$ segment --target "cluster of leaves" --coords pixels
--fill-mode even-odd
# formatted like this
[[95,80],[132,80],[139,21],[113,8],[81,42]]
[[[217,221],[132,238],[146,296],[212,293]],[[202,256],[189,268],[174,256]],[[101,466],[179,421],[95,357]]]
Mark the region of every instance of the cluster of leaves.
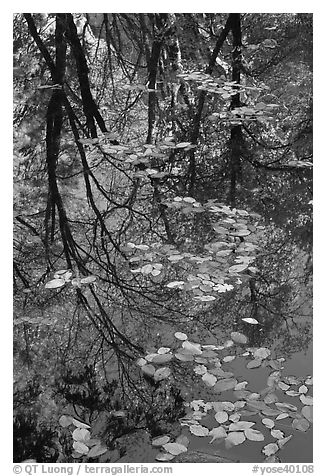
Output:
[[60,288],[64,286],[69,283],[74,287],[80,288],[83,285],[92,284],[97,280],[96,276],[91,275],[86,277],[80,278],[78,272],[74,278],[72,270],[58,270],[53,274],[53,279],[49,281],[45,284],[45,288],[50,289],[55,289]]
[[145,276],[159,276],[163,270],[168,270],[172,265],[177,278],[166,285],[169,289],[180,289],[184,291],[191,291],[194,300],[202,302],[215,301],[217,293],[222,293],[232,290],[235,284],[242,284],[241,278],[255,275],[257,269],[253,264],[256,258],[256,252],[259,247],[256,243],[265,227],[258,223],[259,215],[239,209],[235,209],[213,200],[202,205],[192,197],[175,197],[173,201],[164,203],[170,208],[184,214],[209,213],[212,230],[217,239],[204,245],[204,254],[200,255],[178,249],[173,245],[157,243],[146,245],[129,242],[124,250],[133,256],[129,258],[130,266],[138,265],[131,269],[131,273],[140,273]]
[[[193,371],[210,390],[214,395],[233,390],[234,401],[212,401],[194,400],[188,404],[189,412],[180,422],[181,426],[187,427],[191,435],[199,437],[211,437],[209,443],[224,441],[226,449],[242,444],[247,440],[258,442],[265,441],[264,432],[254,428],[255,422],[243,420],[243,417],[259,416],[263,427],[269,431],[269,435],[276,440],[262,447],[261,451],[267,458],[267,462],[278,462],[278,457],[274,455],[292,438],[293,434],[285,436],[284,432],[278,428],[284,419],[288,419],[292,423],[285,427],[303,432],[308,430],[312,421],[312,412],[313,398],[308,393],[313,381],[311,376],[304,377],[282,376],[285,358],[272,359],[270,350],[264,347],[258,348],[243,347],[247,342],[247,337],[239,332],[231,332],[231,339],[220,345],[204,345],[190,341],[185,333],[177,332],[174,337],[183,344],[175,349],[161,347],[156,353],[151,353],[136,361],[145,375],[151,375],[156,380],[170,377],[173,373],[169,367],[160,367],[161,364],[173,363],[175,359],[180,362],[194,362]],[[248,357],[247,368],[252,369],[262,366],[273,370],[267,377],[267,387],[259,392],[253,392],[247,389],[248,381],[239,381],[230,370],[224,370],[223,366],[237,358]],[[159,461],[171,460],[177,455],[188,450],[184,434],[172,444],[169,435],[163,435],[153,440],[153,444],[164,449],[165,453],[159,453],[157,457]],[[303,406],[300,411],[297,405],[283,401],[278,395],[283,392],[290,397],[298,397]],[[208,428],[211,424],[199,423],[208,417],[218,423],[218,427]]]

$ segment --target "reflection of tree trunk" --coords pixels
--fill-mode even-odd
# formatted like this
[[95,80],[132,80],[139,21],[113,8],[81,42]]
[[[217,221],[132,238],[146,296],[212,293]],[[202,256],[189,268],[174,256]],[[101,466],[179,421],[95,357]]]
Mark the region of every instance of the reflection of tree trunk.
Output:
[[[230,147],[230,195],[229,199],[231,207],[235,207],[236,199],[236,187],[238,179],[240,175],[240,169],[241,165],[240,161],[242,141],[243,143],[242,129],[242,125],[236,125],[231,128]],[[231,14],[231,28],[233,39],[232,62],[232,80],[238,84],[240,84],[241,76],[241,42],[242,38],[241,29],[241,20],[239,13]],[[231,110],[240,107],[240,93],[232,96],[231,105]]]
[[[205,71],[206,74],[212,74],[217,57],[224,43],[231,28],[232,24],[232,18],[234,14],[230,14],[223,29],[220,34]],[[196,112],[194,116],[191,134],[190,135],[190,142],[196,145],[199,135],[202,113],[205,101],[206,95],[206,91],[201,90],[198,99],[198,103]],[[193,150],[189,152],[190,156],[189,169],[188,173],[190,178],[189,181],[189,194],[193,195],[194,191],[194,187],[196,178],[196,165],[195,154]]]

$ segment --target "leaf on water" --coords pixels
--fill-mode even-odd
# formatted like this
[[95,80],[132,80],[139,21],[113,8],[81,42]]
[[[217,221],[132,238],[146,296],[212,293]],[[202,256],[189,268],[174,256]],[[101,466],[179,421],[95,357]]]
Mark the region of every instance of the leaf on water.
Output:
[[[82,441],[90,439],[90,433],[88,429],[82,428],[77,428],[73,431],[72,436],[75,441]],[[76,451],[78,451],[77,449]]]
[[284,433],[282,431],[278,430],[277,430],[272,429],[271,432],[271,436],[274,438],[279,439],[283,439],[284,437]]
[[59,288],[65,285],[65,280],[63,279],[58,278],[50,281],[45,284],[45,288],[50,289],[54,289]]
[[304,432],[308,430],[310,426],[310,425],[309,421],[304,418],[295,418],[292,423],[292,427],[297,430]]
[[274,393],[270,393],[265,396],[264,401],[266,404],[270,404],[274,403],[278,401],[278,398],[276,394]]
[[202,377],[202,379],[207,386],[212,387],[214,386],[217,381],[217,378],[213,375],[209,373],[205,373]]
[[232,389],[238,384],[237,380],[233,378],[228,378],[226,379],[222,379],[217,382],[214,386],[214,391],[219,393],[225,391]]
[[89,425],[78,420],[74,418],[73,418],[72,422],[76,428],[86,429],[90,429],[91,428],[90,425]]
[[164,368],[160,368],[155,372],[153,377],[156,382],[164,379],[169,377],[171,373],[171,370],[167,367],[162,367]]
[[282,411],[284,410],[297,411],[297,407],[291,404],[283,402],[276,402],[275,405],[276,406]]
[[167,443],[163,445],[163,448],[169,453],[175,456],[176,456],[182,453],[187,452],[187,447],[183,445],[176,443]]
[[[174,281],[172,282],[171,282],[166,285],[167,287],[172,289],[173,288],[182,288],[184,284],[184,281]],[[178,334],[180,334],[179,332]]]
[[[191,142],[183,142],[176,144],[175,147],[178,148],[184,148],[189,146],[192,145]],[[182,199],[185,200],[185,198],[188,198],[189,199],[193,197],[186,197]],[[194,201],[195,201],[195,199],[191,199]]]
[[308,377],[305,381],[305,384],[308,385],[313,385],[313,379],[312,377]]
[[71,283],[73,287],[77,287],[77,288],[81,287],[81,279],[79,278],[73,278],[71,281]]
[[185,362],[193,361],[194,359],[195,358],[191,355],[187,355],[179,353],[175,353],[175,357],[179,360]]
[[233,361],[236,357],[237,356],[233,356],[229,355],[231,356],[225,356],[223,359],[224,362],[227,363]]
[[247,406],[254,409],[262,411],[265,410],[270,410],[270,406],[269,408],[267,404],[262,401],[257,401],[253,400],[255,401],[249,401],[247,402]]
[[262,422],[266,427],[270,429],[274,427],[275,425],[274,421],[270,419],[266,418],[264,418],[263,417]]
[[227,401],[224,401],[220,402],[212,402],[212,406],[216,412],[221,411],[233,411],[235,408],[235,404],[231,402]]
[[279,381],[277,385],[278,385],[278,386],[281,390],[286,391],[290,388],[290,385],[283,383],[285,382]]
[[198,365],[194,367],[194,370],[193,368],[195,374],[199,375],[203,375],[207,373],[207,367],[204,365]]
[[182,343],[183,350],[184,349],[188,354],[193,355],[200,355],[202,352],[200,344],[190,342],[190,341],[187,340]]
[[149,376],[153,376],[155,373],[155,368],[154,366],[150,364],[146,364],[141,367],[141,371],[146,375]]
[[209,435],[213,437],[209,442],[210,444],[212,443],[217,439],[226,438],[227,436],[227,434],[225,428],[221,426],[214,428],[209,432]]
[[245,435],[248,440],[255,441],[263,441],[264,439],[264,435],[259,431],[254,429],[248,428],[244,430]]
[[291,439],[293,435],[288,435],[290,436],[280,439],[279,439],[277,443],[280,449],[282,449],[287,442]]
[[285,393],[289,396],[296,396],[300,395],[300,392],[299,392],[292,390],[287,390]]
[[89,448],[85,444],[80,441],[74,441],[73,446],[74,450],[78,453],[82,455],[87,455],[89,451]]
[[204,296],[196,296],[192,299],[198,300],[204,302],[209,302],[217,299],[216,298],[216,297],[208,295]]
[[253,425],[254,427],[255,422],[243,421],[239,421],[235,423],[231,423],[229,427],[229,431],[233,432],[234,431],[242,431],[251,428]]
[[107,447],[102,445],[103,444],[99,444],[92,447],[87,454],[89,458],[94,458],[102,455],[107,452],[108,448]]
[[249,381],[242,381],[244,382],[239,382],[234,388],[235,392],[237,390],[241,390],[245,388],[247,386],[248,382]]
[[[248,264],[240,264],[238,265],[234,265],[229,268],[229,272],[231,273],[235,272],[235,273],[243,271],[247,269],[248,268]],[[251,232],[247,233],[250,234],[250,233]],[[241,235],[236,235],[239,236]]]
[[298,392],[302,394],[306,394],[308,391],[308,387],[305,385],[301,385],[298,390]]
[[262,360],[260,359],[255,359],[250,361],[249,361],[246,366],[249,369],[257,368],[261,366],[262,362]]
[[152,360],[151,360],[153,363],[160,364],[169,362],[173,358],[173,354],[169,353],[170,354],[159,354],[152,358]]
[[256,349],[253,354],[256,360],[257,359],[264,359],[268,357],[271,353],[272,352],[268,349],[263,347]]
[[233,422],[234,423],[238,422],[241,418],[241,414],[239,413],[235,413],[229,416],[229,420]]
[[226,449],[229,449],[235,446],[242,444],[246,439],[245,434],[242,432],[236,431],[238,432],[229,432],[225,440],[225,445]]
[[300,400],[303,404],[304,405],[309,405],[307,406],[313,405],[313,397],[302,394],[302,395],[299,396]]
[[209,432],[209,431],[207,428],[200,425],[191,425],[189,428],[189,430],[193,435],[202,437],[207,436],[208,436]]
[[90,276],[86,277],[80,279],[82,280],[80,280],[82,284],[90,284],[96,281],[96,276]]
[[161,452],[157,454],[155,458],[158,461],[170,461],[174,459],[175,457],[175,456],[169,453],[163,453]]
[[69,426],[73,423],[73,417],[72,417],[68,415],[62,415],[59,420],[59,423],[61,427],[65,428]]
[[280,463],[281,461],[278,456],[274,454],[274,455],[269,456],[266,458],[265,458],[263,462],[268,463]]
[[302,415],[311,423],[313,422],[313,407],[311,406],[304,406],[301,411]]
[[188,337],[185,333],[179,332],[177,332],[173,335],[179,340],[180,340],[184,341],[188,339]]
[[242,344],[246,344],[248,341],[248,337],[243,334],[239,332],[231,332],[231,338],[235,343]]
[[290,416],[289,415],[288,413],[283,413],[279,414],[276,418],[276,420],[281,420],[286,418]]
[[165,436],[160,436],[153,439],[151,443],[153,447],[159,447],[169,442],[170,441],[170,437],[167,435],[163,435]]
[[159,354],[166,354],[166,353],[170,352],[171,349],[168,347],[162,347],[158,349],[157,352]]
[[275,454],[280,448],[279,448],[278,444],[274,443],[270,443],[266,445],[265,445],[262,450],[263,454],[267,455],[265,456],[270,456]]
[[179,435],[175,441],[175,443],[177,443],[186,447],[188,447],[188,446],[190,442],[189,438],[185,435]]
[[255,319],[253,318],[242,318],[243,321],[247,323],[256,325],[260,323]]
[[228,419],[228,413],[224,411],[220,411],[215,414],[215,420],[219,423],[221,424],[226,422]]

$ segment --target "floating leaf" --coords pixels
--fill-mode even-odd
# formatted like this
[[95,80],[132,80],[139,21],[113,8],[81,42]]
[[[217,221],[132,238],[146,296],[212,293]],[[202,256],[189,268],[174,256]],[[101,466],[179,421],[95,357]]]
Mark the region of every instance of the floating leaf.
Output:
[[264,401],[266,404],[270,404],[274,403],[278,401],[278,398],[276,394],[274,393],[270,393],[265,396]]
[[237,357],[235,356],[225,356],[223,359],[224,362],[227,363],[232,361]]
[[158,349],[157,353],[160,354],[165,354],[169,352],[170,352],[171,349],[168,347],[162,347]]
[[215,420],[219,423],[221,424],[226,422],[228,419],[228,413],[224,411],[220,411],[215,414]]
[[159,354],[152,358],[151,362],[158,364],[161,364],[169,362],[171,359],[172,361],[173,355],[171,354]]
[[231,334],[231,338],[235,343],[242,344],[246,344],[248,342],[248,338],[243,334],[239,332],[232,332]]
[[313,422],[313,407],[311,406],[304,406],[301,411],[302,415],[311,423]]
[[243,321],[249,323],[249,324],[253,324],[256,325],[260,323],[255,319],[253,318],[242,318]]
[[212,404],[213,409],[217,412],[222,411],[233,411],[235,408],[235,404],[231,403],[233,402],[225,401],[221,401],[223,402],[211,402]]
[[202,379],[207,386],[212,387],[214,386],[217,381],[217,378],[213,375],[209,373],[205,373],[202,377]]
[[298,390],[300,392],[298,393],[306,394],[308,391],[308,387],[305,385],[301,385]]
[[230,432],[226,438],[225,441],[225,445],[227,449],[229,449],[233,447],[241,444],[246,440],[245,434],[242,432]]
[[248,382],[249,381],[245,381],[238,383],[234,388],[234,390],[241,390],[245,388],[247,386]]
[[304,418],[295,418],[292,423],[292,427],[297,430],[304,432],[308,430],[310,426],[310,423]]
[[74,418],[73,418],[72,422],[77,428],[86,429],[90,429],[90,425],[89,425],[78,420]]
[[305,381],[305,384],[308,385],[313,385],[313,379],[312,377],[308,377]]
[[108,448],[107,447],[102,445],[103,444],[99,444],[92,447],[87,454],[89,458],[94,458],[102,455],[107,452]]
[[180,353],[175,353],[175,357],[179,360],[184,362],[189,361],[193,361],[194,359],[195,358],[191,355],[187,355]]
[[264,418],[263,417],[262,422],[266,427],[270,429],[274,427],[275,425],[274,421],[270,419],[266,418]]
[[188,447],[188,446],[190,442],[189,438],[185,435],[179,435],[175,441],[175,443],[181,444],[182,445],[186,447]]
[[304,405],[309,405],[307,406],[313,405],[313,397],[302,394],[303,395],[299,395],[301,396],[299,397],[301,401]]
[[290,385],[283,383],[285,382],[279,381],[277,385],[278,385],[278,386],[281,390],[286,391],[290,388]]
[[[176,144],[175,147],[178,148],[184,148],[189,146],[192,145],[191,142],[183,142]],[[186,197],[182,199],[185,201],[187,200],[185,199],[189,199],[193,197]],[[195,201],[195,199],[191,199],[194,201]]]
[[233,378],[228,378],[226,379],[222,379],[217,382],[214,386],[214,391],[219,393],[220,392],[226,391],[232,389],[236,386],[237,382],[237,380]]
[[244,431],[246,438],[251,441],[262,441],[264,440],[264,436],[260,431],[250,428],[246,428]]
[[262,362],[262,360],[260,359],[255,359],[250,361],[249,361],[246,366],[249,369],[257,368],[261,366]]
[[271,432],[271,436],[274,438],[279,439],[283,439],[284,437],[284,433],[282,431],[278,430],[277,430],[272,429]]
[[156,382],[164,379],[169,377],[171,373],[171,370],[167,367],[162,367],[164,368],[160,368],[155,372],[153,377]]
[[229,420],[235,423],[239,421],[241,418],[241,414],[239,413],[235,413],[229,416]]
[[176,443],[166,443],[168,444],[164,444],[163,447],[167,452],[175,456],[176,456],[182,453],[187,452],[187,447],[183,445]]
[[279,439],[277,443],[280,449],[282,449],[287,442],[291,439],[293,435],[288,435],[290,436],[280,439]]
[[68,427],[69,426],[73,423],[73,417],[72,417],[68,415],[62,415],[59,420],[59,424],[64,428]]
[[[235,273],[243,271],[247,269],[248,268],[248,264],[240,264],[238,265],[234,265],[229,268],[229,272],[231,273],[235,272]],[[235,236],[245,236],[243,235],[235,234],[237,235]],[[247,233],[250,234],[250,233],[251,232]],[[231,234],[232,236],[232,233]]]
[[164,435],[164,436],[157,437],[152,440],[151,444],[155,447],[159,447],[169,442],[170,441],[170,437],[168,435]]
[[208,436],[209,432],[209,431],[207,428],[200,425],[191,425],[189,428],[189,430],[193,435],[202,437],[204,436]]
[[167,287],[172,289],[175,288],[182,288],[184,284],[184,282],[182,281],[175,281],[174,282],[170,282],[168,285],[167,283]]
[[195,366],[193,370],[194,370],[194,372],[198,375],[203,375],[207,373],[207,367],[203,365],[199,365]]
[[200,355],[202,352],[200,344],[190,342],[190,341],[187,340],[182,343],[183,350],[184,349],[188,354],[193,355]]
[[230,424],[229,431],[233,432],[234,431],[242,431],[251,428],[255,424],[254,422],[244,421],[238,421],[238,422]]
[[79,453],[79,454],[84,455],[88,454],[89,450],[88,446],[87,446],[83,443],[80,441],[74,441],[73,446],[74,450]]
[[[82,428],[77,428],[73,431],[72,436],[75,441],[84,441],[90,439],[90,433],[88,429]],[[76,451],[78,451],[77,448]]]
[[275,405],[276,406],[281,410],[283,411],[284,410],[297,411],[297,407],[291,404],[282,402],[276,402]]
[[265,456],[270,456],[275,454],[279,449],[279,448],[278,444],[274,443],[268,443],[262,450],[263,454],[267,455]]
[[276,420],[279,420],[284,419],[290,416],[289,415],[288,413],[283,413],[279,414],[276,418]]
[[203,302],[207,302],[211,301],[216,300],[216,297],[208,295],[204,296],[195,296],[194,299],[199,300]]
[[227,434],[225,428],[221,426],[214,428],[209,432],[209,435],[213,437],[209,442],[210,444],[213,443],[216,439],[225,438],[227,437]]
[[278,456],[274,454],[274,455],[269,456],[266,458],[265,458],[263,462],[268,463],[280,463],[281,461]]
[[148,365],[144,365],[141,367],[141,371],[146,375],[149,376],[153,376],[155,372],[155,367],[153,365],[149,364]]
[[138,360],[137,358],[136,364],[141,367],[142,366],[146,364],[147,364],[147,360],[143,358],[139,358]]
[[288,396],[296,396],[300,395],[300,392],[295,391],[291,390],[289,390],[285,392]]
[[66,283],[64,279],[57,278],[50,281],[45,284],[45,288],[50,289],[54,289],[59,288],[65,285],[65,283]]
[[247,401],[247,406],[254,409],[261,411],[267,410],[271,410],[269,409],[271,408],[262,401],[258,401],[252,400],[254,401]]
[[271,353],[269,349],[263,347],[255,350],[253,354],[256,359],[264,359],[268,357]]
[[159,452],[155,457],[156,460],[159,461],[170,461],[174,459],[175,457],[175,456],[169,453],[163,453]]
[[82,284],[90,284],[96,281],[96,276],[90,276],[86,277],[80,279],[82,280],[80,280]]

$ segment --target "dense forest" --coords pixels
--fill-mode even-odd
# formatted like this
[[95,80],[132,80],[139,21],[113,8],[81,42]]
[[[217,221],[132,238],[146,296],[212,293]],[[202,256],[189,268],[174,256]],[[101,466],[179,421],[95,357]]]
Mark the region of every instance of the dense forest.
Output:
[[14,331],[14,461],[65,462],[312,462],[312,14],[299,13],[116,13],[86,14],[82,13],[32,14],[15,14],[13,20],[14,114],[14,236],[13,249]]

